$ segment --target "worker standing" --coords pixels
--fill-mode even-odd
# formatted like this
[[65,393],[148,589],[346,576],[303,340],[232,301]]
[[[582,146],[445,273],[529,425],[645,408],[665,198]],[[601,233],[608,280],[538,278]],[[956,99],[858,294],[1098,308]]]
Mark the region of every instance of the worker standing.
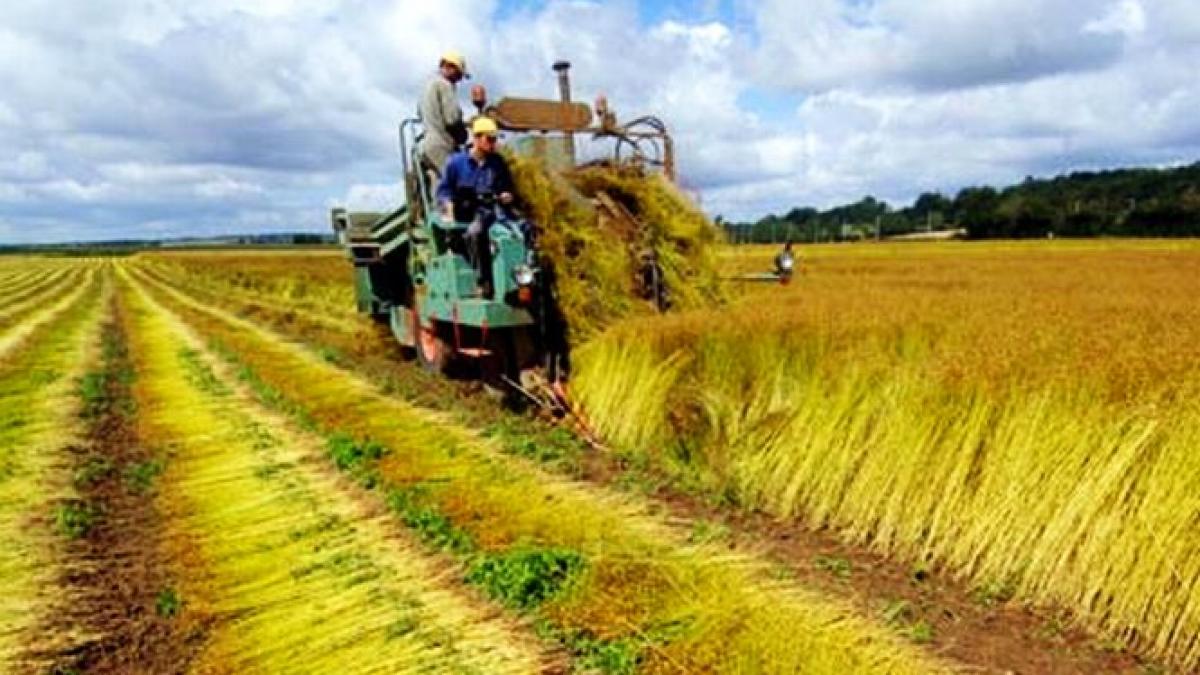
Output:
[[775,276],[785,285],[789,283],[795,270],[796,264],[796,258],[792,249],[793,245],[790,238],[785,241],[784,248],[776,256],[774,260],[775,268]]
[[465,60],[458,52],[451,51],[443,54],[439,62],[439,72],[428,84],[419,105],[419,116],[424,126],[424,135],[421,145],[421,154],[425,169],[435,176],[440,175],[448,159],[468,138],[463,116],[457,97],[456,84],[469,76]]

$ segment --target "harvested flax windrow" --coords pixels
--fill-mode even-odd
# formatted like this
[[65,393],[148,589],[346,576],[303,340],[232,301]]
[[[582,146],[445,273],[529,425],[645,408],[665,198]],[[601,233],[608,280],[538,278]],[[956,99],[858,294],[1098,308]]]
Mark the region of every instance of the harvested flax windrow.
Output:
[[587,167],[564,174],[555,173],[534,157],[508,156],[525,214],[540,227],[540,251],[554,266],[559,303],[566,318],[572,342],[578,344],[621,318],[655,312],[654,305],[640,294],[637,281],[642,253],[652,249],[657,257],[672,309],[700,308],[720,301],[723,297],[715,250],[722,237],[718,230],[687,196],[660,175],[631,168]]

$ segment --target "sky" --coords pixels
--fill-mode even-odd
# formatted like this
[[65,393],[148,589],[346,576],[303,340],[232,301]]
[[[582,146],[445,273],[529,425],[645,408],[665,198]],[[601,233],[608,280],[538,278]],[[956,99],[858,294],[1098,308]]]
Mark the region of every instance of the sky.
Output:
[[676,141],[681,183],[711,215],[745,221],[800,205],[827,207],[871,195],[900,205],[931,189],[952,195],[966,185],[1015,183],[1025,177],[1124,166],[1170,166],[1200,160],[1200,4],[1192,0],[679,0],[666,1],[500,0],[20,0],[0,10],[0,244],[326,230],[333,205],[373,211],[401,203],[396,124],[411,113],[442,51],[463,51],[474,76],[496,99],[505,94],[554,98],[557,93],[551,62],[570,60],[575,97],[586,101],[603,92],[621,118],[653,113],[666,120]]

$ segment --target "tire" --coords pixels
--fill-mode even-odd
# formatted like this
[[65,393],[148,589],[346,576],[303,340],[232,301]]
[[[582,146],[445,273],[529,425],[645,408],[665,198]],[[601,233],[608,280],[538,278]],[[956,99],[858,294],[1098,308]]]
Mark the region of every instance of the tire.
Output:
[[[420,323],[419,319],[413,322],[419,325],[415,338],[414,350],[418,361],[426,371],[437,374],[446,374],[449,370],[453,361],[454,349],[440,336],[436,322]],[[414,319],[418,317],[417,310],[413,309]]]
[[522,409],[526,403],[526,398],[519,388],[521,381],[521,366],[517,344],[518,338],[515,329],[506,329],[493,334],[489,338],[489,346],[491,353],[481,364],[481,379],[485,387],[499,395],[505,407],[514,411]]

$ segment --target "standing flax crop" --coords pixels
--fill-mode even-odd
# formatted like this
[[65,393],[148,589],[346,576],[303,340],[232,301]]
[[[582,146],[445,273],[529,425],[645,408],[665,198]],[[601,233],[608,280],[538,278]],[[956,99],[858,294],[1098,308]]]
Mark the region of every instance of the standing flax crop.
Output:
[[889,246],[814,251],[809,275],[786,291],[755,289],[729,310],[700,312],[619,326],[579,352],[575,391],[599,431],[626,451],[645,453],[660,465],[776,515],[836,526],[849,538],[904,557],[942,561],[978,583],[1070,608],[1087,624],[1190,668],[1200,665],[1200,480],[1195,451],[1200,443],[1200,249],[1195,244],[1108,242],[1102,244]]

